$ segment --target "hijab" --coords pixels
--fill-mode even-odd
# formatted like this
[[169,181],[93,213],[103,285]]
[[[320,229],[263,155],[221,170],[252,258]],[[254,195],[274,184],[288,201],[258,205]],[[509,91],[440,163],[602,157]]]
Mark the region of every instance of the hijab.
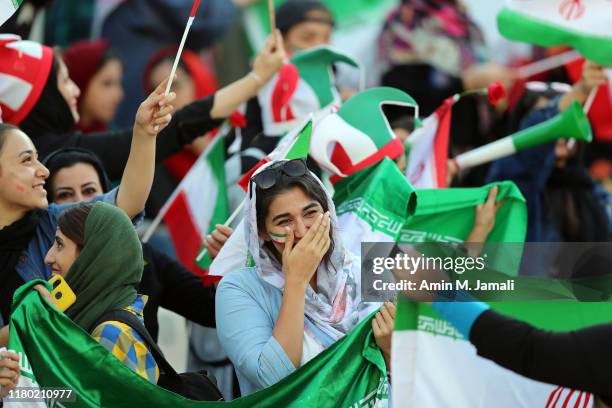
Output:
[[[63,59],[70,73],[71,78],[82,92],[77,102],[79,111],[82,111],[82,104],[85,98],[90,82],[108,60],[107,57],[110,45],[107,40],[102,39],[93,41],[87,40],[79,41],[69,47],[63,54]],[[84,133],[90,133],[104,131],[108,129],[108,123],[96,122],[85,127],[78,123],[76,127]]]
[[77,324],[88,332],[92,331],[97,320],[107,311],[125,308],[135,300],[137,295],[136,286],[140,283],[144,265],[142,250],[136,231],[130,219],[122,210],[107,203],[97,202],[93,206],[86,220],[84,246],[65,277],[67,283],[76,294],[77,300],[67,311],[67,315]]
[[7,321],[10,310],[11,301],[14,292],[23,282],[19,277],[17,273],[16,268],[23,251],[27,249],[29,243],[34,237],[38,223],[38,211],[30,211],[24,217],[10,225],[0,229],[0,293],[2,301],[0,310],[3,320]]
[[[317,270],[317,281],[318,293],[308,284],[305,302],[305,316],[320,330],[334,340],[339,339],[357,325],[363,315],[361,296],[360,266],[359,259],[350,253],[344,248],[340,234],[338,221],[332,199],[322,183],[311,171],[310,176],[314,178],[326,192],[327,205],[329,209],[334,247],[329,263],[321,262]],[[283,290],[285,281],[282,266],[264,245],[265,241],[259,237],[257,226],[256,199],[256,190],[254,183],[250,183],[244,215],[244,224],[247,244],[250,255],[253,259],[258,274],[260,278],[278,289]],[[275,162],[270,162],[260,168],[253,176],[264,170]]]
[[54,60],[48,79],[38,100],[30,112],[26,117],[19,125],[22,131],[31,137],[33,141],[47,134],[62,134],[70,132],[74,128],[75,124],[69,105],[59,91],[57,82],[58,66],[57,62]]

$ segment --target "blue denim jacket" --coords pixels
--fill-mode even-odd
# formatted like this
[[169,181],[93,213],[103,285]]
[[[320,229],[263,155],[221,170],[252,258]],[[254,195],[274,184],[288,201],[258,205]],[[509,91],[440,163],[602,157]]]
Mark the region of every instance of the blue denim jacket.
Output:
[[[78,204],[79,203],[71,203],[62,205],[50,204],[48,209],[39,212],[39,218],[38,225],[33,238],[30,242],[27,249],[23,251],[16,267],[16,270],[20,277],[26,282],[36,279],[50,280],[52,274],[49,266],[44,263],[45,256],[53,244],[59,216],[63,210]],[[97,197],[92,201],[100,201],[115,205],[118,187],[104,194]],[[141,220],[143,216],[141,213],[134,221],[135,224]],[[0,327],[6,325],[0,315]]]

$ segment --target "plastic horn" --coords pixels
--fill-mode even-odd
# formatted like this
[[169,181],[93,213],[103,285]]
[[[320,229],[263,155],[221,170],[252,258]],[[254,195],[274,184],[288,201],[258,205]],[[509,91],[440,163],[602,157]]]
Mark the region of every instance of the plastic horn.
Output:
[[538,146],[561,138],[568,139],[572,138],[588,142],[592,141],[592,130],[588,119],[579,103],[574,101],[565,111],[546,121],[491,143],[462,154],[454,159],[459,168],[465,169],[496,160],[530,148]]

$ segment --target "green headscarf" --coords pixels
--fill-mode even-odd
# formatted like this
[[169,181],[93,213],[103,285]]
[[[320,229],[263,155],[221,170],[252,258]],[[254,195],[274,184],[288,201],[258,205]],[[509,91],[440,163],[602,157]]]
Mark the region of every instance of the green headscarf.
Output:
[[90,333],[95,327],[92,327],[106,311],[127,307],[137,298],[136,286],[140,282],[144,265],[142,249],[137,233],[128,216],[120,209],[109,204],[98,202],[93,206],[86,220],[83,248],[66,275],[66,281],[76,295],[77,300],[67,311],[67,315],[76,323]]

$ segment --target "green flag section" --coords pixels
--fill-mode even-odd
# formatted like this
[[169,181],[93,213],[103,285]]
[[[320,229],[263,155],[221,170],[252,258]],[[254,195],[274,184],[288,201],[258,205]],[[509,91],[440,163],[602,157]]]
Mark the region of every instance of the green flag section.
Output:
[[0,26],[6,22],[16,11],[24,0],[0,0]]
[[223,223],[228,217],[228,206],[224,166],[225,158],[224,137],[217,136],[193,165],[160,211],[167,226],[179,260],[194,274],[205,277],[211,260],[203,257],[196,260],[199,251],[203,246],[205,236],[219,223]]
[[[476,355],[476,350],[451,324],[441,318],[428,305],[415,303],[399,298],[392,344],[392,401],[402,401],[402,406],[437,408],[455,407],[459,408],[488,407],[589,407],[587,393],[574,392],[557,386],[529,380]],[[609,321],[612,314],[612,302],[600,303],[581,303],[573,301],[555,301],[551,302],[518,302],[490,303],[495,310],[543,329],[555,331],[568,331]]]
[[[425,242],[452,242],[461,243],[466,239],[474,224],[475,206],[484,203],[492,186],[498,186],[497,201],[504,201],[497,213],[495,225],[486,242],[496,243],[505,242],[525,242],[527,216],[524,198],[514,183],[510,182],[493,183],[479,188],[462,188],[414,190],[392,160],[386,158],[379,163],[336,183],[334,197],[341,231],[346,247],[357,255],[361,254],[361,242],[397,242],[402,243]],[[482,252],[489,257],[490,267],[511,274],[517,274],[521,253],[521,246],[514,246],[515,253],[488,253],[500,246],[489,248],[485,245]]]
[[612,3],[608,0],[561,0],[557,1],[545,0],[506,0],[506,7],[498,14],[497,21],[500,33],[508,39],[543,46],[551,46],[568,45],[576,49],[586,58],[603,65],[612,65],[612,34],[609,29],[612,22]]
[[[213,211],[210,218],[207,234],[212,232],[217,224],[224,224],[229,215],[229,207],[226,190],[225,163],[225,145],[220,140],[209,153],[206,158],[207,167],[212,174],[215,181],[214,189],[216,190],[216,194],[215,201]],[[195,258],[197,265],[204,270],[208,270],[212,261],[207,251],[205,256]],[[202,244],[198,252],[200,254],[206,247]],[[210,196],[200,197],[205,199]]]
[[22,370],[22,375],[32,379],[32,383],[45,387],[71,388],[76,392],[77,400],[67,406],[74,407],[152,408],[157,407],[317,407],[370,407],[387,406],[389,388],[387,383],[385,361],[372,335],[370,318],[363,322],[349,334],[321,353],[315,358],[275,385],[248,396],[229,402],[198,402],[186,399],[150,383],[130,370],[74,323],[65,315],[41,300],[40,295],[31,288],[42,281],[33,281],[22,286],[15,293],[11,318],[9,348],[19,353],[25,366],[32,370]]

